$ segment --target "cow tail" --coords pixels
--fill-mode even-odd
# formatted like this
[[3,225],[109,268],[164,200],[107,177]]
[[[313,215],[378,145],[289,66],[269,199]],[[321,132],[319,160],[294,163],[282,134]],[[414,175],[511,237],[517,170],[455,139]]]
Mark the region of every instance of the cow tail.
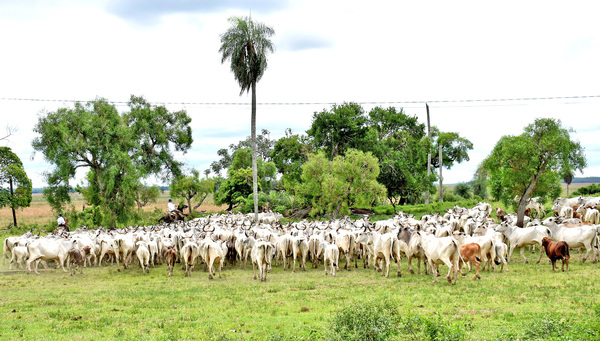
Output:
[[460,253],[460,246],[459,246],[457,241],[453,238],[451,240],[454,245],[455,245],[459,259],[459,261],[461,261],[466,264],[466,263],[463,258],[461,254]]

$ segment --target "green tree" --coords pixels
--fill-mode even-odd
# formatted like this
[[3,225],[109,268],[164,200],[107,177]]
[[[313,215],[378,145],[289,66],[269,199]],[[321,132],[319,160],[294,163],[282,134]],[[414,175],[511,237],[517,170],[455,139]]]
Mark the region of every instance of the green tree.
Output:
[[73,108],[60,108],[56,111],[41,116],[33,130],[40,135],[34,139],[32,143],[34,150],[42,153],[47,161],[54,165],[54,169],[45,175],[48,185],[44,190],[45,197],[55,210],[60,211],[63,205],[70,202],[69,192],[72,188],[68,182],[75,177],[77,169],[87,169],[86,179],[88,185],[79,187],[89,204],[100,207],[108,211],[106,224],[126,223],[133,211],[139,180],[149,175],[157,175],[164,179],[181,173],[181,164],[175,159],[174,152],[185,152],[190,148],[192,141],[190,125],[191,119],[184,111],[170,112],[161,106],[152,106],[140,97],[132,96],[129,105],[131,111],[120,115],[114,105],[102,98],[83,104],[77,102]]
[[17,228],[16,208],[29,207],[32,200],[32,186],[31,181],[27,176],[20,159],[9,147],[0,147],[0,208],[7,206],[11,208],[13,217],[13,224]]
[[220,36],[221,44],[219,51],[222,55],[221,64],[230,59],[230,68],[241,89],[240,95],[251,90],[252,96],[251,119],[252,163],[253,192],[255,216],[255,221],[258,221],[258,189],[256,155],[257,154],[256,139],[256,84],[261,78],[267,67],[267,52],[274,52],[274,46],[270,39],[274,34],[274,29],[259,22],[255,22],[249,17],[231,17],[229,20],[231,27],[224,33]]
[[[262,190],[267,194],[269,193],[273,186],[274,180],[275,182],[276,166],[272,161],[266,162],[259,158],[257,160],[257,179]],[[235,170],[247,168],[251,169],[252,163],[252,152],[250,148],[242,148],[235,151],[230,169]]]
[[365,153],[361,151],[349,149],[344,156],[339,155],[332,161],[328,161],[324,153],[310,154],[308,160],[302,167],[302,182],[297,190],[305,204],[312,207],[311,214],[330,213],[335,220],[340,213],[348,214],[351,207],[357,206],[368,207],[373,205],[379,197],[385,196],[385,187],[376,181],[379,171],[378,160],[370,153]]
[[340,105],[333,104],[330,110],[324,110],[319,113],[315,112],[313,115],[311,127],[307,132],[308,136],[311,137],[314,145],[318,149],[323,147],[331,161],[338,155],[343,155],[347,149],[351,148],[363,150],[363,143],[367,136],[367,119],[364,114],[364,110],[358,103],[344,103]]
[[587,163],[584,155],[584,151],[579,142],[572,141],[570,135],[573,130],[562,127],[561,121],[549,118],[541,118],[526,127],[521,135],[515,136],[508,135],[504,136],[498,141],[490,155],[484,161],[484,167],[489,175],[491,185],[492,195],[500,199],[507,205],[518,195],[520,199],[518,203],[518,216],[517,225],[522,227],[527,199],[533,196],[552,197],[560,195],[560,188],[561,174],[570,173],[576,170],[582,171]]
[[272,152],[271,157],[277,169],[277,172],[282,175],[281,182],[282,180],[284,190],[292,190],[301,180],[302,166],[308,159],[308,154],[312,152],[312,148],[307,142],[305,138],[297,134],[292,134],[291,128],[286,130],[286,136],[281,138],[276,142]]
[[244,199],[253,192],[252,170],[249,168],[242,168],[235,170],[231,169],[228,173],[228,178],[222,181],[217,192],[215,194],[215,202],[217,205],[228,204],[228,211],[239,205],[244,203]]
[[142,210],[140,209],[145,206],[151,202],[155,203],[157,201],[160,191],[158,186],[149,186],[139,183],[136,192],[136,196],[135,200],[138,208],[138,212]]
[[409,202],[416,203],[423,191],[433,191],[434,175],[427,176],[427,151],[430,145],[425,133],[425,125],[419,123],[417,117],[406,115],[402,109],[398,110],[392,107],[387,108],[375,107],[369,113],[369,129],[375,133],[376,141],[371,143],[365,143],[366,146],[371,146],[371,151],[379,160],[380,173],[377,181],[386,187],[388,199],[394,205]]
[[[229,168],[233,160],[233,155],[238,149],[245,148],[252,148],[252,140],[250,135],[244,140],[239,141],[238,144],[230,144],[229,149],[223,148],[218,150],[217,153],[222,159],[211,163],[209,172],[211,171],[218,175],[219,175],[221,171]],[[266,129],[262,129],[261,134],[256,137],[257,155],[257,159],[261,159],[265,161],[271,161],[271,154],[276,141],[270,139],[270,132]]]
[[488,199],[488,186],[487,173],[484,168],[482,163],[481,163],[475,173],[471,182],[471,186],[473,195],[477,196],[484,200]]
[[[187,202],[189,213],[190,214],[201,205],[209,194],[214,192],[214,179],[208,178],[200,178],[200,172],[194,169],[190,175],[176,177],[172,181],[169,188],[171,198],[176,199],[181,199]],[[193,200],[197,201],[196,205],[192,206],[192,202]]]
[[470,160],[468,153],[468,151],[473,149],[473,143],[467,139],[462,137],[456,132],[442,132],[435,126],[431,128],[432,134],[432,158],[432,168],[437,170],[440,166],[439,162],[438,154],[440,144],[442,147],[442,157],[443,167],[450,169],[455,163],[459,163]]
[[472,188],[469,184],[464,182],[459,182],[454,188],[454,194],[465,199],[471,199],[471,192]]

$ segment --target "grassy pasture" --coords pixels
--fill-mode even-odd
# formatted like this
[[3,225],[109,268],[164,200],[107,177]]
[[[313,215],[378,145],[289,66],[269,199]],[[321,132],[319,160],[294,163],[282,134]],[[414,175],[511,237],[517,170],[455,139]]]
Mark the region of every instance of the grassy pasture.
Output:
[[[253,280],[252,270],[226,266],[221,279],[210,280],[202,265],[188,279],[178,265],[172,278],[166,277],[166,266],[153,267],[145,276],[137,264],[119,273],[114,265],[85,269],[83,275],[70,276],[59,269],[37,275],[22,273],[0,276],[0,340],[39,339],[59,340],[66,339],[171,340],[184,339],[255,340],[326,339],[333,317],[342,307],[369,302],[392,301],[403,317],[421,317],[459,328],[467,340],[492,340],[521,339],[527,335],[546,335],[538,339],[549,339],[556,328],[570,326],[578,331],[598,328],[598,305],[600,298],[596,285],[600,272],[598,264],[580,263],[578,255],[573,257],[569,273],[552,272],[546,258],[541,264],[526,263],[514,256],[508,272],[482,273],[482,279],[475,281],[472,273],[460,278],[455,286],[447,285],[445,274],[432,284],[432,276],[408,274],[406,260],[401,261],[403,276],[397,277],[394,263],[388,279],[371,269],[358,268],[351,271],[341,270],[336,277],[325,276],[322,268],[314,269],[308,264],[307,271],[292,272],[275,266],[264,283]],[[399,326],[398,339],[427,339],[427,336]],[[534,255],[526,252],[529,259],[534,260]],[[442,265],[440,271],[448,271]]]

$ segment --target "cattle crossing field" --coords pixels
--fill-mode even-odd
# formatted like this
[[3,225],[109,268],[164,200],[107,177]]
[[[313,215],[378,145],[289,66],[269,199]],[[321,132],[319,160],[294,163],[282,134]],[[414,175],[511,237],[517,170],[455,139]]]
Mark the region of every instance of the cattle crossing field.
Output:
[[[580,263],[578,252],[573,252],[569,273],[553,272],[546,257],[540,264],[525,263],[517,256],[510,262],[510,272],[481,272],[481,280],[472,280],[473,273],[459,278],[456,285],[450,286],[444,279],[432,284],[431,276],[408,273],[404,258],[402,265],[403,275],[399,279],[393,271],[387,279],[373,269],[363,269],[361,260],[358,269],[340,270],[335,277],[325,276],[323,266],[314,270],[309,262],[306,271],[293,272],[274,266],[265,283],[253,279],[252,270],[226,266],[220,279],[209,280],[201,266],[189,277],[185,277],[180,265],[176,265],[173,277],[168,277],[165,264],[153,268],[145,275],[137,264],[118,272],[116,266],[87,267],[81,275],[70,276],[59,269],[37,275],[22,273],[0,276],[0,340],[37,339],[59,340],[69,339],[168,340],[185,339],[256,340],[327,339],[332,319],[344,307],[370,302],[392,302],[397,308],[403,322],[398,323],[397,339],[426,339],[432,335],[411,329],[407,321],[420,318],[442,325],[467,340],[546,339],[567,335],[574,339],[591,339],[600,332],[600,295],[597,288],[600,264]],[[8,264],[0,267],[2,271],[8,270]],[[535,256],[527,254],[531,261]]]

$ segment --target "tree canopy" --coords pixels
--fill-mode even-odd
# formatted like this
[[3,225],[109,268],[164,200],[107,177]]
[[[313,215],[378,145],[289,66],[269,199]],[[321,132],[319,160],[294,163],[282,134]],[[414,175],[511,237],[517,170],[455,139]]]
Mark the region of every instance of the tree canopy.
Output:
[[[194,169],[189,175],[182,175],[174,178],[169,186],[171,199],[184,199],[187,203],[190,215],[194,210],[201,205],[209,194],[214,192],[214,187],[215,183],[213,178],[200,178],[200,172]],[[192,203],[193,200],[197,201],[197,204],[193,206]]]
[[582,171],[587,163],[584,155],[584,151],[580,143],[572,140],[570,134],[573,130],[562,127],[561,121],[550,118],[541,118],[526,127],[521,135],[515,136],[507,135],[502,137],[497,143],[491,153],[484,161],[483,165],[489,177],[491,192],[493,196],[503,201],[507,206],[515,196],[519,196],[518,209],[518,226],[523,226],[523,219],[527,199],[533,196],[549,197],[553,198],[560,194],[560,183],[563,174],[572,172],[576,170]]
[[378,197],[385,197],[385,187],[377,182],[379,171],[378,160],[370,153],[365,153],[361,151],[351,149],[346,151],[346,155],[338,155],[333,161],[329,161],[323,152],[309,155],[308,161],[302,167],[302,183],[298,185],[297,193],[305,203],[312,207],[312,215],[330,213],[334,219],[341,213],[348,214],[351,206],[370,207]]
[[50,112],[40,117],[33,131],[39,135],[31,142],[34,150],[43,154],[46,160],[54,166],[53,170],[46,174],[47,186],[44,190],[45,197],[55,210],[60,211],[62,206],[70,202],[69,191],[73,189],[69,181],[74,178],[78,169],[85,169],[87,183],[77,187],[84,195],[89,204],[100,207],[111,213],[109,223],[119,222],[124,223],[128,220],[135,204],[136,192],[141,179],[150,175],[156,175],[163,179],[181,174],[181,164],[176,158],[174,152],[186,152],[192,145],[191,119],[185,111],[169,112],[164,106],[151,106],[144,98],[132,96],[129,105],[131,112],[120,114],[114,105],[102,98],[85,104],[75,103],[74,108],[60,108],[54,112]]
[[311,137],[314,145],[318,149],[322,147],[331,161],[338,155],[343,155],[349,148],[361,149],[361,144],[366,136],[367,130],[367,119],[364,113],[364,109],[358,103],[344,103],[340,105],[333,104],[330,110],[324,110],[318,113],[316,111],[313,115],[311,127],[307,132],[308,136]]
[[20,159],[9,147],[0,147],[0,207],[7,206],[11,208],[13,216],[13,224],[17,227],[16,209],[30,206],[32,199],[32,186],[31,181],[27,176]]

